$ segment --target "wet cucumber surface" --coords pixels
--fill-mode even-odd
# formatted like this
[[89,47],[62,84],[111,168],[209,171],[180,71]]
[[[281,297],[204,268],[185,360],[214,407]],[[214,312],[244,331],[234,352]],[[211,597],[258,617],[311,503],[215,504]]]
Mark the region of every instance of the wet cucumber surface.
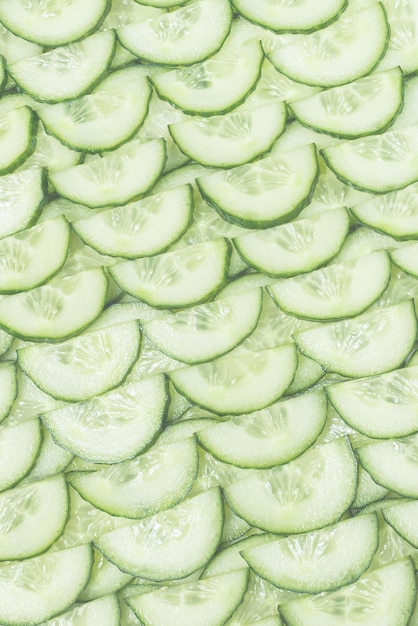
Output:
[[411,626],[417,626],[418,506],[418,333],[417,196],[418,188],[418,0],[367,0],[90,0],[88,8],[79,0],[0,0],[0,626]]

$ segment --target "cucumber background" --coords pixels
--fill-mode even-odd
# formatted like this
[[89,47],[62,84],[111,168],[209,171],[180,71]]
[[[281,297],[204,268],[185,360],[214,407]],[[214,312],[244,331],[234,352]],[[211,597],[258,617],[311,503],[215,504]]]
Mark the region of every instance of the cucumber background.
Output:
[[[324,393],[329,385],[362,378],[364,402],[385,393],[385,420],[390,421],[390,406],[411,406],[418,401],[418,375],[396,376],[397,371],[416,364],[418,281],[413,260],[418,169],[417,143],[403,139],[416,133],[418,97],[413,76],[418,48],[418,12],[417,0],[404,2],[357,0],[329,3],[330,15],[317,14],[313,1],[260,3],[257,15],[242,1],[228,2],[218,49],[186,52],[189,34],[205,0],[97,0],[91,19],[72,21],[81,0],[36,0],[29,9],[23,0],[0,0],[0,52],[1,56],[0,139],[8,155],[22,127],[5,128],[23,106],[33,120],[26,140],[31,149],[10,159],[0,178],[0,273],[7,277],[2,307],[7,308],[8,293],[18,294],[28,320],[36,314],[41,329],[26,334],[9,320],[0,329],[0,455],[13,461],[9,475],[6,463],[1,463],[0,497],[11,505],[0,511],[0,535],[20,538],[28,527],[35,538],[45,527],[47,481],[64,483],[69,498],[54,511],[61,524],[39,543],[0,563],[0,624],[57,626],[61,615],[75,625],[97,626],[98,607],[109,607],[108,626],[167,626],[167,614],[158,608],[163,599],[171,604],[180,626],[356,624],[356,606],[363,608],[362,626],[383,626],[385,602],[376,587],[397,589],[400,606],[390,608],[390,626],[417,626],[415,573],[418,548],[406,539],[418,536],[417,521],[408,518],[408,534],[394,522],[396,507],[417,501],[401,468],[418,469],[417,433],[394,426],[387,431],[408,435],[384,440],[402,459],[394,482],[384,479],[385,446],[344,419]],[[312,569],[320,568],[324,546],[318,539],[344,520],[373,512],[378,518],[378,536],[350,588],[342,578],[324,604],[320,586],[310,598],[319,611],[315,623],[296,592],[279,587],[253,570],[239,554],[241,540],[271,541],[280,537],[276,528],[257,507],[249,485],[262,483],[271,510],[298,511],[319,485],[312,526],[299,519],[287,527],[288,544]],[[229,315],[228,296],[252,290],[262,291],[262,308],[254,329],[228,345],[227,362],[240,364],[226,375],[216,358],[207,358],[203,370],[218,394],[215,404],[199,398],[199,389],[187,398],[170,381],[179,379],[174,372],[191,367],[152,341],[145,331],[154,321],[177,313],[210,343],[210,332]],[[113,150],[92,151],[53,140],[40,122],[42,106],[59,100],[79,125],[110,110],[117,125],[118,93],[85,99],[115,72],[132,67],[144,86],[144,101],[150,102],[141,126]],[[37,241],[34,227],[58,218],[69,225],[99,214],[105,219],[109,250],[117,250],[150,220],[163,192],[188,184],[184,224],[158,254],[166,262],[156,263],[154,250],[110,256],[82,240],[75,224],[59,262],[47,264],[53,238]],[[388,253],[388,281],[361,315],[340,313],[338,325],[305,312],[300,316],[281,309],[273,295],[284,277],[304,275],[306,287],[329,304],[349,290],[339,266],[383,249]],[[198,468],[177,494],[138,524],[118,510],[90,492],[87,500],[72,485],[73,480],[97,472],[116,489],[136,480],[164,481],[164,445],[177,440],[197,448]],[[307,439],[307,449],[287,440],[282,464],[254,464],[216,456],[212,448],[201,445],[221,421],[247,433],[251,442],[294,432],[286,401],[318,392],[324,397],[324,426]],[[129,567],[120,557],[121,546],[99,552],[113,538],[130,534],[129,545],[153,546],[185,537],[193,525],[193,503],[209,501],[215,492],[218,504],[206,536],[193,535],[200,555],[196,566],[188,553],[178,568],[187,578]],[[38,68],[53,58],[52,77],[83,62],[80,42],[105,32],[116,44],[113,52],[82,89],[54,95],[53,83],[40,93],[14,83],[15,64],[30,59]],[[103,433],[118,447],[122,426],[137,410],[128,389],[159,375],[167,392],[155,428],[132,452],[95,456],[83,447],[86,429]],[[219,404],[242,375],[260,379],[258,355],[282,346],[295,352],[297,359],[281,377],[289,382],[272,407],[240,406],[241,414],[232,416]],[[318,132],[294,119],[291,105],[315,96],[331,117],[342,118],[371,100],[381,72],[392,70],[402,79],[393,82],[392,100],[403,104],[367,120],[368,135],[347,133],[347,124]],[[208,167],[182,153],[170,128],[194,119],[209,136],[213,127],[226,142],[248,142],[245,154],[257,156],[235,167]],[[86,326],[49,333],[66,297],[68,278],[101,267],[109,285]],[[122,374],[107,366],[106,387],[69,398],[66,370],[87,379],[111,363],[108,333],[98,330],[135,322],[131,361]],[[315,49],[315,60],[340,57],[344,79],[330,74],[320,81],[295,82],[277,51],[297,49],[298,40]],[[232,219],[200,193],[199,180],[219,171],[247,197],[245,219]],[[283,102],[289,112],[283,132],[262,155],[252,149],[251,111]],[[151,19],[160,48],[158,66],[122,46],[124,29]],[[139,144],[154,141],[162,148],[152,163],[143,163],[144,186],[134,198],[118,186]],[[269,224],[259,216],[265,194],[279,187],[308,188],[298,206]],[[379,29],[365,69],[359,52],[351,52],[358,23],[374,12],[379,15]],[[125,291],[117,267],[128,259],[138,278],[157,284],[159,297],[146,302]],[[202,249],[227,247],[219,281],[193,271]],[[101,191],[84,206],[78,190],[65,183],[65,198],[53,187],[76,167],[89,175],[88,185]],[[323,359],[320,344],[302,355],[302,337],[322,337],[324,325],[334,351],[350,358],[349,372],[338,368],[338,359]],[[356,355],[366,355],[370,373],[379,372],[381,354],[391,342],[398,350],[390,384],[381,385],[379,376],[368,376]],[[289,169],[282,154],[305,149],[316,153],[318,175],[306,182],[303,167]],[[71,410],[71,446],[50,427],[47,413]],[[26,294],[29,263],[34,248],[43,268],[35,296]],[[320,461],[331,448],[336,475],[327,484]],[[167,298],[183,275],[187,277],[188,300]],[[66,584],[56,563],[69,558],[72,586],[59,597]],[[182,65],[173,65],[169,48],[177,38],[182,41]],[[385,326],[384,308],[396,307],[400,316],[392,331]],[[220,581],[240,580],[233,598],[219,591]],[[30,32],[19,25],[21,11],[29,11],[34,24]],[[141,218],[126,205],[144,199],[147,209]],[[380,163],[393,173],[391,180],[376,184]],[[22,368],[28,354],[35,354],[38,372]],[[329,505],[340,486],[345,494],[335,512]],[[255,50],[249,77],[240,62]],[[107,188],[116,189],[117,212],[106,198]],[[48,39],[54,19],[59,26],[59,40]],[[402,348],[396,343],[400,328],[409,329]],[[281,27],[276,14],[286,5],[286,27]],[[348,80],[356,81],[354,89],[332,89]],[[300,554],[295,534],[307,531]],[[318,247],[318,223],[328,239]],[[364,460],[374,445],[373,468]],[[245,490],[245,506],[232,496]],[[52,350],[60,368],[47,363]],[[321,519],[317,511],[329,507],[330,514]],[[111,404],[100,396],[111,390]],[[264,530],[252,525],[262,518]],[[343,597],[347,612],[338,611]],[[180,20],[166,18],[175,10]],[[299,21],[303,4],[307,19]],[[338,167],[330,158],[338,151]]]

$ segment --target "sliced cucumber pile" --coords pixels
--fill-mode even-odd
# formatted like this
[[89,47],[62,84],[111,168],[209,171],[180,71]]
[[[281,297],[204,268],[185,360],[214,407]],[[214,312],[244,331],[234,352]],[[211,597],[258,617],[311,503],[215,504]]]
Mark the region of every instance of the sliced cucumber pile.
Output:
[[0,0],[0,626],[418,626],[418,114],[418,0]]

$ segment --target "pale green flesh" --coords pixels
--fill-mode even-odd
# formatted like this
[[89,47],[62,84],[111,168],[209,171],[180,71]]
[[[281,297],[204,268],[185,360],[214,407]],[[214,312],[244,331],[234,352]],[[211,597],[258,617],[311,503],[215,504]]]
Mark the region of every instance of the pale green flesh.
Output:
[[406,436],[418,431],[418,413],[416,407],[416,376],[418,372],[418,367],[410,367],[373,377],[360,379],[329,386],[327,392],[332,404],[347,423],[357,430],[372,438],[386,438]]
[[196,477],[198,468],[198,460],[196,444],[194,438],[187,438],[165,446],[155,446],[144,454],[132,460],[86,475],[80,474],[70,478],[72,484],[82,496],[104,511],[114,515],[138,519],[149,516],[173,506],[186,497]]
[[58,102],[77,97],[87,92],[100,79],[107,69],[114,53],[115,39],[112,30],[93,35],[78,43],[70,44],[61,48],[56,48],[49,52],[13,63],[9,69],[11,75],[25,93],[27,93],[39,101]]
[[69,3],[63,3],[58,0],[54,0],[45,6],[41,3],[28,4],[21,0],[3,0],[0,4],[0,18],[2,22],[18,35],[27,40],[48,46],[55,46],[82,38],[94,30],[101,21],[107,9],[106,0],[90,0],[86,6],[83,0],[74,0]]
[[292,104],[292,110],[299,121],[306,126],[341,137],[357,137],[382,131],[393,121],[403,102],[402,95],[403,88],[402,73],[398,67],[387,71],[369,75],[350,84],[329,89]]
[[0,427],[0,491],[7,489],[18,483],[21,479],[27,475],[37,459],[42,443],[42,433],[39,420],[35,419],[18,425]]
[[342,15],[334,23],[319,31],[306,36],[303,40],[296,40],[283,47],[278,47],[268,56],[277,69],[293,79],[305,83],[325,87],[330,87],[344,84],[369,73],[377,64],[385,51],[388,33],[388,27],[383,7],[377,3],[353,15]]
[[199,188],[205,199],[228,221],[252,228],[266,228],[288,220],[300,211],[307,202],[317,177],[317,162],[315,149],[312,144],[296,150],[277,154],[233,169],[210,174],[197,180]]
[[66,258],[69,245],[70,232],[68,223],[62,216],[46,221],[36,226],[0,240],[0,264],[2,271],[0,278],[0,291],[4,293],[10,293],[27,290],[35,287],[54,275],[62,266]]
[[34,168],[13,173],[0,178],[0,236],[4,238],[26,228],[33,221],[36,216],[44,197],[44,172],[39,168]]
[[[227,0],[195,0],[186,6],[144,21],[135,23],[118,29],[117,33],[119,39],[124,46],[141,59],[165,65],[189,65],[203,60],[218,50],[228,35],[231,23],[231,6]],[[207,24],[210,19],[211,28],[207,28]]]
[[34,150],[34,132],[36,128],[35,120],[33,113],[29,107],[20,107],[7,112],[0,115],[0,174],[5,174],[15,169]]
[[8,415],[11,409],[13,403],[17,395],[18,390],[17,379],[17,371],[15,366],[12,362],[0,363],[0,422],[2,422]]
[[139,128],[146,116],[151,95],[151,89],[147,78],[141,70],[134,67],[130,67],[109,74],[92,92],[79,99],[53,105],[44,105],[39,107],[38,111],[44,125],[48,131],[73,149],[94,152],[113,149],[128,140]]
[[42,420],[58,443],[75,454],[92,462],[115,463],[137,455],[152,442],[162,425],[167,401],[165,382],[162,377],[157,376],[124,386],[81,404],[70,404],[42,415]]
[[[367,626],[406,626],[409,622],[409,618],[412,612],[415,600],[415,590],[414,569],[411,561],[407,559],[393,562],[386,566],[365,574],[356,583],[333,592],[287,603],[280,607],[280,613],[290,626],[348,626],[358,623],[367,623]],[[366,622],[362,618],[365,613],[368,617]]]
[[63,623],[62,620],[67,620],[73,626],[94,626],[99,623],[102,626],[119,626],[120,622],[120,606],[116,595],[109,595],[81,605],[65,613],[58,618],[46,622],[45,626],[59,626]]
[[190,185],[183,185],[167,191],[151,195],[141,200],[122,207],[117,207],[93,216],[78,220],[71,225],[84,241],[99,252],[107,255],[126,258],[134,258],[153,255],[162,252],[182,235],[189,225],[192,216],[193,204],[191,189]]
[[116,386],[123,381],[138,355],[140,343],[140,335],[137,322],[127,322],[90,333],[86,333],[57,346],[45,344],[24,348],[18,354],[19,365],[34,381],[44,391],[57,398],[72,401],[85,400]]

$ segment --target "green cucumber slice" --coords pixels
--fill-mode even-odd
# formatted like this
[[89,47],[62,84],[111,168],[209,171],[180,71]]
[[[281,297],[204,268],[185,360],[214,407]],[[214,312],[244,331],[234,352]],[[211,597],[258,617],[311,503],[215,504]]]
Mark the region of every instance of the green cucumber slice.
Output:
[[275,141],[284,130],[286,119],[286,107],[284,102],[273,102],[261,106],[256,109],[234,110],[221,116],[212,116],[204,118],[195,118],[168,125],[171,136],[182,152],[195,161],[207,166],[218,167],[231,167],[252,161],[269,150]]
[[59,344],[41,344],[23,348],[18,351],[18,365],[42,390],[56,398],[68,401],[86,400],[115,387],[124,380],[138,356],[141,336],[137,322],[125,322],[80,335]]
[[159,139],[143,142],[134,139],[111,153],[61,171],[50,172],[49,177],[50,181],[58,193],[73,201],[93,208],[114,205],[122,205],[134,199],[148,191],[156,181],[163,169],[165,161],[165,148],[163,139]]
[[222,534],[223,518],[223,508],[221,492],[216,487],[186,500],[168,510],[134,523],[131,523],[104,535],[95,540],[95,546],[112,562],[122,570],[139,577],[155,581],[163,581],[184,578],[208,563],[217,549]]
[[248,228],[267,228],[289,220],[297,215],[309,201],[318,176],[318,167],[315,146],[311,144],[294,151],[284,152],[229,170],[217,172],[197,179],[198,188],[207,202],[216,209],[225,220]]
[[36,461],[42,444],[42,431],[40,423],[38,419],[34,419],[17,425],[3,425],[0,429],[0,492],[13,487],[28,474]]
[[198,469],[198,456],[195,438],[189,437],[164,446],[158,445],[142,455],[130,461],[126,461],[89,473],[79,472],[69,476],[70,482],[83,498],[89,501],[98,508],[112,515],[136,519],[147,517],[172,507],[185,498],[190,490],[196,477]]
[[389,70],[370,74],[352,83],[326,90],[302,100],[292,103],[291,109],[299,122],[314,129],[344,138],[354,138],[384,131],[392,122],[401,108],[403,101],[403,78],[402,71],[397,66]]
[[18,626],[24,624],[39,624],[68,609],[74,602],[87,583],[89,578],[92,564],[92,549],[90,545],[82,545],[16,562],[6,563],[0,567],[0,620],[6,626]]
[[207,361],[220,356],[233,349],[252,333],[256,327],[261,313],[262,301],[262,289],[253,289],[241,294],[237,294],[211,302],[173,314],[160,317],[142,324],[142,330],[158,349],[175,359],[188,363],[195,363]]
[[288,344],[283,346],[231,356],[225,356],[209,362],[182,369],[178,369],[168,373],[169,378],[179,392],[192,402],[215,413],[225,415],[247,413],[264,408],[279,399],[293,380],[297,364],[296,352],[293,345]]
[[60,474],[44,480],[19,485],[0,494],[0,561],[8,561],[29,558],[46,551],[62,533],[69,514],[69,501],[67,484],[63,474]]
[[300,332],[295,335],[296,344],[302,353],[320,363],[324,368],[342,375],[352,377],[370,376],[383,373],[399,367],[405,360],[412,349],[416,339],[416,320],[413,302],[409,300],[390,306],[373,309],[353,318],[325,324],[319,327]]
[[416,383],[416,378],[418,374],[418,366],[395,370],[387,374],[329,385],[326,389],[329,398],[333,406],[345,421],[356,430],[371,438],[382,438],[403,437],[418,431],[418,412],[417,408],[418,390]]
[[280,308],[289,313],[304,318],[319,320],[344,319],[360,314],[373,304],[382,294],[388,285],[391,273],[391,265],[389,256],[383,249],[345,263],[336,263],[310,273],[276,281],[268,287],[270,293]]
[[412,560],[408,558],[396,561],[366,573],[355,583],[336,591],[299,599],[280,605],[279,610],[283,618],[289,626],[351,626],[358,623],[368,626],[407,626],[415,604],[416,591],[415,572]]
[[136,133],[147,115],[151,91],[150,82],[140,67],[132,66],[110,73],[93,91],[78,99],[52,105],[44,105],[37,108],[37,112],[48,132],[73,149],[94,152],[115,149],[128,140]]
[[55,475],[65,471],[75,456],[54,442],[48,430],[42,427],[42,444],[36,462],[31,471],[25,478],[25,481],[41,480]]
[[109,9],[109,0],[92,0],[86,5],[83,0],[73,0],[63,3],[58,0],[49,0],[45,2],[32,2],[28,3],[23,0],[0,0],[0,21],[11,31],[26,40],[50,47],[65,44],[85,37],[97,29]]
[[355,497],[357,482],[357,463],[347,438],[342,437],[314,448],[286,464],[255,472],[248,477],[226,487],[224,491],[227,501],[234,512],[253,526],[268,532],[288,534],[304,532],[317,529],[336,522],[347,511]]
[[67,405],[42,414],[41,419],[58,444],[80,457],[96,463],[117,463],[136,456],[150,445],[157,435],[163,423],[168,399],[165,380],[162,376],[154,376],[137,383],[122,386],[82,403]]
[[102,626],[120,626],[120,607],[118,599],[116,595],[107,595],[75,607],[71,610],[60,615],[60,616],[45,623],[45,626],[59,626],[66,621],[73,626],[94,626],[99,623]]
[[156,75],[152,79],[154,85],[160,98],[167,100],[187,113],[205,115],[221,114],[235,107],[242,102],[253,89],[260,75],[262,62],[264,57],[260,42],[256,41],[247,42],[245,46],[233,30],[220,50],[206,60],[188,67],[176,69]]
[[190,185],[183,185],[157,194],[153,194],[137,202],[105,211],[91,217],[78,220],[72,223],[72,228],[86,244],[92,247],[102,254],[130,259],[157,254],[164,251],[181,237],[189,226],[192,218],[193,202],[192,189]]
[[316,593],[333,590],[356,581],[368,568],[378,547],[379,535],[378,519],[376,514],[369,514],[342,521],[332,526],[308,533],[266,542],[261,545],[244,549],[242,555],[255,573],[271,582],[277,587],[303,593]]
[[132,576],[121,571],[112,564],[98,551],[94,549],[94,559],[89,582],[80,595],[78,599],[83,602],[87,602],[119,591],[132,581]]
[[[58,277],[54,278],[45,285],[20,293],[8,296],[0,300],[0,325],[6,330],[14,335],[24,339],[57,341],[66,339],[83,330],[99,315],[104,306],[109,283],[103,270],[98,268],[80,272],[72,276]],[[78,306],[83,301],[83,307]]]
[[232,14],[231,6],[228,0],[195,0],[169,12],[122,27],[117,30],[118,39],[124,46],[143,61],[170,66],[189,65],[202,61],[216,52],[223,44],[230,30]]
[[389,29],[385,11],[381,3],[377,3],[356,12],[344,13],[338,19],[328,26],[310,34],[293,36],[286,45],[275,47],[268,57],[275,67],[281,72],[296,81],[314,86],[330,87],[344,84],[362,77],[370,73],[382,58],[387,46]]
[[374,135],[334,144],[320,151],[327,165],[340,179],[357,188],[379,194],[404,188],[418,179],[418,168],[416,156],[418,149],[418,125],[385,132],[379,135]]
[[387,14],[388,21],[390,25],[390,37],[387,50],[378,68],[389,68],[397,66],[401,67],[405,74],[414,74],[418,68],[417,58],[418,48],[418,40],[416,34],[418,23],[418,13],[417,8],[413,2],[401,3],[394,2],[390,0],[383,0],[383,4]]
[[1,35],[0,42],[0,55],[2,55],[8,64],[21,60],[28,57],[34,56],[42,52],[42,46],[35,43],[30,42],[15,35],[2,24],[1,23],[0,30]]
[[418,243],[412,243],[396,250],[392,250],[390,253],[391,261],[395,264],[403,271],[415,277],[418,277],[418,266],[417,261]]
[[418,548],[418,529],[417,522],[418,502],[415,501],[405,502],[400,501],[390,506],[382,508],[382,514],[385,520],[398,534],[415,547]]
[[10,293],[28,290],[45,282],[58,272],[64,263],[67,256],[70,239],[70,231],[68,223],[64,217],[57,217],[43,222],[31,228],[25,229],[16,234],[0,240],[0,265],[2,269],[0,276],[0,293]]
[[215,425],[211,425],[198,431],[197,436],[200,445],[212,455],[224,462],[242,467],[266,468],[285,463],[303,453],[317,438],[325,425],[327,408],[324,393],[316,392],[276,403],[260,411],[243,415]]
[[248,572],[244,568],[191,583],[183,583],[171,588],[163,588],[159,590],[131,596],[125,600],[144,625],[163,626],[169,623],[173,626],[195,626],[198,622],[200,626],[222,626],[241,602],[248,584]]
[[349,218],[346,208],[335,208],[304,218],[300,218],[287,224],[253,233],[238,236],[233,240],[236,248],[246,263],[255,269],[272,277],[291,276],[314,270],[333,258],[340,250],[347,236],[349,228]]
[[22,106],[0,114],[0,176],[13,171],[23,163],[30,155],[34,151],[36,142],[37,119],[33,111],[28,106]]
[[0,177],[0,238],[6,237],[26,228],[35,220],[43,202],[45,189],[45,172],[40,168],[34,168],[20,171],[4,176]]
[[95,33],[79,42],[56,48],[36,56],[27,58],[12,64],[8,68],[11,76],[21,89],[37,100],[53,103],[78,97],[91,90],[104,74],[110,65],[115,49],[115,36],[113,31]]
[[418,437],[416,433],[407,437],[378,442],[374,442],[361,446],[356,452],[361,464],[377,483],[396,493],[409,497],[418,498],[418,492],[417,482],[418,472],[418,461],[416,453]]
[[[1,363],[0,364],[0,423],[9,415],[18,392],[17,375],[15,363],[10,361],[6,361]],[[6,352],[9,346],[5,345],[4,347]],[[9,336],[4,333],[5,337]]]
[[376,230],[401,240],[406,239],[414,239],[418,238],[418,222],[415,209],[415,198],[418,191],[418,183],[414,183],[399,190],[386,193],[375,197],[356,205],[351,208],[353,215],[362,223]]
[[217,239],[151,257],[118,263],[109,269],[112,276],[123,290],[150,305],[160,308],[180,308],[204,302],[217,293],[226,281],[230,255],[230,247],[227,239]]
[[346,0],[327,0],[319,4],[314,0],[306,0],[296,3],[272,3],[268,0],[259,0],[256,4],[250,0],[233,0],[233,4],[240,14],[252,21],[264,27],[272,30],[276,32],[294,33],[308,32],[322,28],[337,19],[346,6]]

